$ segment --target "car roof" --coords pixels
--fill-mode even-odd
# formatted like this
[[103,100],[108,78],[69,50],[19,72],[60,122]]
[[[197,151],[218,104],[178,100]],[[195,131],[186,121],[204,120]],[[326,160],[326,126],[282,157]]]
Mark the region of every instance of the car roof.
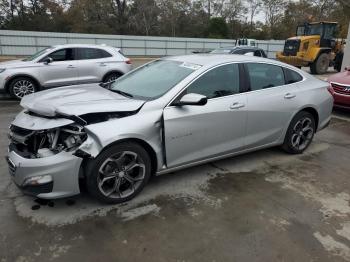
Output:
[[227,49],[234,50],[240,50],[238,49],[245,50],[245,49],[252,50],[262,50],[261,48],[253,46],[227,46],[225,47],[226,46],[215,49],[217,50],[221,50],[219,49],[223,50]]
[[195,64],[203,66],[213,66],[231,62],[239,62],[243,63],[248,62],[264,62],[268,64],[273,64],[294,69],[292,70],[299,71],[294,67],[289,65],[278,61],[266,58],[254,56],[250,56],[231,54],[207,54],[198,54],[178,56],[169,56],[160,59],[166,60],[170,60],[189,63]]
[[98,48],[102,49],[107,48],[113,48],[118,49],[120,48],[113,47],[103,44],[98,45],[96,44],[62,44],[60,45],[56,45],[52,47],[55,48],[74,48],[81,47]]

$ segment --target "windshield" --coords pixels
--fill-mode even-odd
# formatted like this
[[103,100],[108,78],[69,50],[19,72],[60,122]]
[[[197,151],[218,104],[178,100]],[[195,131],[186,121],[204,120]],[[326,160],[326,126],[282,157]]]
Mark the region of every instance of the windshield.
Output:
[[31,56],[25,58],[21,61],[32,61],[48,51],[48,50],[52,49],[52,47],[48,47],[44,49],[43,49],[40,51],[36,53]]
[[127,94],[128,96],[140,99],[151,100],[160,97],[168,91],[174,86],[190,74],[202,66],[199,65],[183,62],[167,60],[156,60],[116,80],[111,87],[111,91]]
[[314,25],[309,25],[306,32],[306,35],[322,35],[323,27],[323,25],[321,24],[312,24]]
[[323,29],[323,24],[310,24],[306,26],[301,26],[297,27],[297,36],[308,35],[322,35]]

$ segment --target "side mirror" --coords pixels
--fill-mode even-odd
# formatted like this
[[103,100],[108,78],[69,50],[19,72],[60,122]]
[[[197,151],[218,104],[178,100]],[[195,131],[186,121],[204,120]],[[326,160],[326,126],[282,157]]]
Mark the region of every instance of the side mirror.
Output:
[[254,52],[248,52],[243,55],[250,56],[254,56]]
[[193,105],[202,106],[206,104],[208,99],[207,98],[206,96],[198,94],[193,93],[189,93],[189,94],[184,95],[176,105],[178,106],[189,105]]
[[43,62],[45,65],[49,65],[48,64],[53,62],[53,59],[50,57],[48,57],[44,59]]

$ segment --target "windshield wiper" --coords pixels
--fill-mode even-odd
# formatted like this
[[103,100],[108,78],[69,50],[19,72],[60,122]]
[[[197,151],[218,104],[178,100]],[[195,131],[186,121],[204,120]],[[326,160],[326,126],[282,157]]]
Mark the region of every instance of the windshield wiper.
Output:
[[132,99],[133,95],[123,91],[116,89],[110,89],[110,91],[115,92],[122,95],[127,97],[131,97]]

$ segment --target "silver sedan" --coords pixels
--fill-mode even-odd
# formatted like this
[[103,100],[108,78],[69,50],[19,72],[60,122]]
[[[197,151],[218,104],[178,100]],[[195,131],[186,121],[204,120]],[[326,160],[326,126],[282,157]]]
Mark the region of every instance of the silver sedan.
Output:
[[24,97],[21,103],[23,110],[12,123],[9,136],[11,141],[9,148],[8,161],[10,173],[15,183],[26,193],[47,199],[59,198],[79,194],[79,179],[85,180],[88,191],[99,200],[109,203],[119,203],[135,197],[145,186],[151,175],[158,175],[207,162],[273,146],[281,146],[287,153],[301,154],[310,144],[316,132],[327,126],[331,117],[333,99],[328,90],[328,84],[298,69],[276,61],[253,57],[230,55],[216,55],[206,54],[163,58],[145,65],[121,77],[109,86],[101,87],[95,84],[82,85],[73,89],[66,87],[41,92]]

